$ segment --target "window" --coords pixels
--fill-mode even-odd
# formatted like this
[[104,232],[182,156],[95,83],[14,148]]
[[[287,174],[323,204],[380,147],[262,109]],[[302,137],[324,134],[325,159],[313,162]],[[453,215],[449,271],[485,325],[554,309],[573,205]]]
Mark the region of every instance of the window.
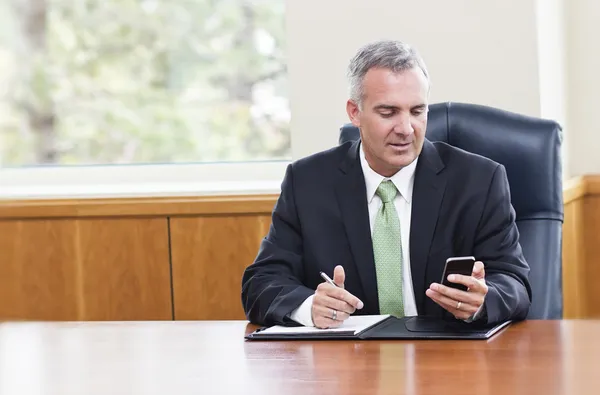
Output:
[[285,53],[284,0],[7,0],[0,2],[0,166],[19,168],[41,165],[163,164],[287,160],[291,157],[289,124],[290,120]]

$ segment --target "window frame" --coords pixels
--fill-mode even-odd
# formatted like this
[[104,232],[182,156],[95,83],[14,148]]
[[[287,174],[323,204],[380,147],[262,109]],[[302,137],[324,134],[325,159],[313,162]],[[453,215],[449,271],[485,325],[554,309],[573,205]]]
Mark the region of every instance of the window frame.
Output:
[[279,193],[282,179],[289,161],[266,161],[262,162],[234,162],[212,163],[173,164],[123,165],[27,167],[19,168],[0,168],[0,200],[47,199],[113,198],[126,197],[229,195],[234,194],[266,194]]

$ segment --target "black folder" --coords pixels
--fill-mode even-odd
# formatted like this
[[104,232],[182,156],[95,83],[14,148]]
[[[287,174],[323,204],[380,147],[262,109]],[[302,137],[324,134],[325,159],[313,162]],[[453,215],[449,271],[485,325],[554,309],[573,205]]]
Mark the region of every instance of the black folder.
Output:
[[244,337],[248,340],[331,340],[339,339],[353,340],[374,340],[395,339],[426,340],[450,339],[483,340],[488,339],[510,325],[512,321],[507,321],[493,325],[483,325],[476,323],[467,323],[460,321],[451,321],[438,318],[421,316],[398,318],[390,316],[357,333],[353,330],[340,330],[336,331],[322,330],[303,333],[271,333],[265,332],[265,328],[261,328]]

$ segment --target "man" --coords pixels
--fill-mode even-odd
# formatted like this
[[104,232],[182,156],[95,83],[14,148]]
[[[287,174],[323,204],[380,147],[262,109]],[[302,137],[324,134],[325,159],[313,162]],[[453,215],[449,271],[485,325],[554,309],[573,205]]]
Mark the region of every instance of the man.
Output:
[[[509,319],[517,320],[526,318],[530,304],[529,268],[522,254],[504,167],[490,160],[438,142],[433,143],[425,139],[428,106],[429,80],[425,64],[415,50],[400,41],[379,41],[361,48],[349,65],[350,96],[346,110],[352,123],[360,129],[360,141],[344,144],[297,161],[288,166],[282,185],[282,191],[273,212],[270,231],[262,243],[255,261],[244,273],[242,284],[243,306],[249,321],[263,325],[283,325],[298,324],[323,328],[338,326],[352,314],[392,314],[399,317],[423,315],[490,324]],[[467,292],[439,284],[446,259],[453,256],[473,256],[477,259],[471,276],[451,275],[449,281],[465,285]],[[319,273],[333,274],[333,285],[323,280]]]

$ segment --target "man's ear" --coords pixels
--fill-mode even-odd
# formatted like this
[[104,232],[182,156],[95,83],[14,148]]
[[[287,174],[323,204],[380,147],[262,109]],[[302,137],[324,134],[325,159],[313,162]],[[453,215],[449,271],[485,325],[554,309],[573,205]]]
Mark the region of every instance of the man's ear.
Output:
[[346,108],[348,116],[353,125],[360,128],[360,110],[357,104],[353,101],[348,99],[347,103]]

